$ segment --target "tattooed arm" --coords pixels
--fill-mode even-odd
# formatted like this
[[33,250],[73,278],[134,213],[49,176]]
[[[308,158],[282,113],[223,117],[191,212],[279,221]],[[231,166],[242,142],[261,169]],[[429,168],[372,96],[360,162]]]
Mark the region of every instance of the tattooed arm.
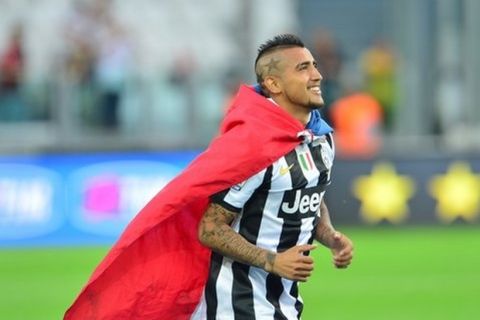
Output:
[[236,214],[213,202],[208,208],[200,222],[198,231],[199,239],[201,243],[222,255],[242,263],[261,268],[268,272],[273,273],[285,278],[298,281],[305,281],[310,275],[313,268],[313,260],[309,257],[304,256],[302,253],[316,248],[310,245],[297,246],[281,253],[277,253],[264,249],[258,247],[252,244],[232,229],[230,225]]
[[347,236],[335,230],[331,223],[328,209],[323,199],[320,205],[320,220],[317,226],[315,236],[316,240],[332,250],[333,258],[333,263],[338,268],[346,268],[350,264],[353,257],[353,243]]
[[330,248],[332,245],[334,233],[336,232],[333,226],[332,226],[329,214],[329,211],[323,199],[320,205],[320,219],[316,229],[315,239],[321,243],[325,246]]
[[275,253],[257,247],[249,242],[233,230],[230,226],[236,214],[228,210],[217,204],[212,203],[204,214],[199,226],[199,239],[202,244],[223,255],[231,258],[237,261],[264,269],[269,272],[272,271],[275,258]]

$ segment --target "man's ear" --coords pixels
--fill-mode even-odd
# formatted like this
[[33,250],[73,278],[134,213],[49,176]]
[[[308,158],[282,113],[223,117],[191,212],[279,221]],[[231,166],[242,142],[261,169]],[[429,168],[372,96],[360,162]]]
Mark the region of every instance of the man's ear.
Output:
[[271,94],[277,94],[281,93],[282,89],[281,82],[280,84],[279,79],[274,76],[268,76],[264,78],[263,85],[267,91]]

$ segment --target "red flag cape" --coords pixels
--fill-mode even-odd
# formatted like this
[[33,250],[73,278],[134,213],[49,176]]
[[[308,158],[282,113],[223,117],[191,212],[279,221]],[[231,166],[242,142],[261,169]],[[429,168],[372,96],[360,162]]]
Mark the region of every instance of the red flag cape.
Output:
[[305,129],[301,123],[286,112],[247,86],[241,86],[221,126],[220,135],[212,141],[209,147],[150,201],[131,222],[116,243],[97,267],[88,282],[65,315],[64,320],[82,320],[189,319],[201,296],[208,274],[210,251],[199,243],[197,236],[198,223],[209,203],[209,196],[243,181],[271,164],[285,154],[294,149],[300,141],[296,134]]

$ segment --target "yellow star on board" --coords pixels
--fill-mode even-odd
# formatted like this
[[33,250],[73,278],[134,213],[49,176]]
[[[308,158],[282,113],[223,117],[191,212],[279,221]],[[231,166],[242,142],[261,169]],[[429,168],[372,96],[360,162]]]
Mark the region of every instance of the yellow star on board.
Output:
[[365,221],[372,223],[377,223],[383,220],[387,220],[393,223],[400,223],[407,217],[408,209],[407,201],[413,195],[415,187],[413,180],[405,176],[398,175],[392,165],[388,163],[381,163],[374,166],[370,175],[358,177],[354,182],[353,187],[353,191],[355,195],[361,202],[361,214]]
[[447,174],[435,176],[430,183],[430,192],[437,201],[437,205],[436,210],[439,217],[442,221],[448,223],[453,221],[457,218],[462,218],[468,221],[473,221],[478,217],[480,205],[480,176],[473,173],[468,163],[461,162],[454,162],[448,169]]

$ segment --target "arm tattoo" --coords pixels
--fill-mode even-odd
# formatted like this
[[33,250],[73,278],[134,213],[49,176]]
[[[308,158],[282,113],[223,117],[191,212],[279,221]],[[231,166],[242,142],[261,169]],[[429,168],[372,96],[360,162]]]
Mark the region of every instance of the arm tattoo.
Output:
[[266,271],[271,272],[273,272],[274,263],[275,263],[276,254],[272,252],[267,251],[266,258],[266,260],[263,267]]
[[315,237],[317,241],[328,247],[330,247],[332,236],[335,231],[332,225],[330,220],[329,211],[323,199],[320,205],[320,220],[316,228],[316,232]]
[[228,210],[217,204],[211,204],[205,213],[199,225],[199,237],[201,242],[215,251],[225,256],[233,259],[239,262],[258,267],[265,268],[268,263],[273,267],[273,263],[275,259],[275,253],[257,247],[249,242],[239,234],[232,229],[230,225],[236,215]]

